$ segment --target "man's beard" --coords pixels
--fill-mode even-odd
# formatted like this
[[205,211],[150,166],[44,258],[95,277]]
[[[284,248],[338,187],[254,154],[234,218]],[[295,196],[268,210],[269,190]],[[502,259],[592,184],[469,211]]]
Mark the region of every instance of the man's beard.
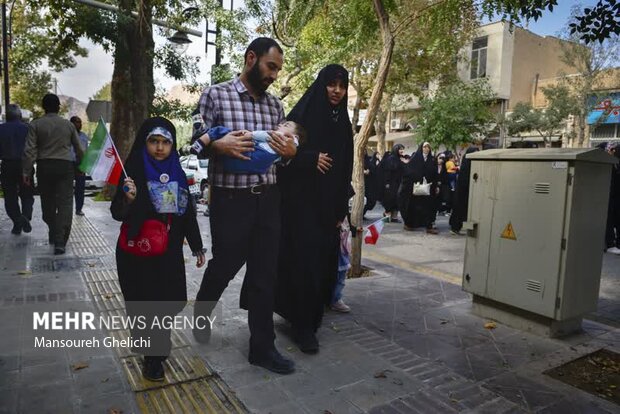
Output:
[[261,93],[265,92],[270,85],[265,85],[264,80],[260,71],[259,64],[259,58],[255,63],[248,73],[248,81],[254,90]]

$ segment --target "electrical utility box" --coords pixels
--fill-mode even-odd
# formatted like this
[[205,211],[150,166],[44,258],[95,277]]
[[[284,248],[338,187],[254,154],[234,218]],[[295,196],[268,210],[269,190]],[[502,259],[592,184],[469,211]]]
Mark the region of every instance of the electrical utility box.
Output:
[[503,150],[489,150],[466,155],[472,161],[471,168],[468,219],[464,226],[467,232],[463,281],[463,289],[474,295],[473,311],[481,316],[494,319],[517,328],[548,336],[560,336],[580,329],[583,315],[597,309],[612,165],[618,160],[599,149],[507,149]]

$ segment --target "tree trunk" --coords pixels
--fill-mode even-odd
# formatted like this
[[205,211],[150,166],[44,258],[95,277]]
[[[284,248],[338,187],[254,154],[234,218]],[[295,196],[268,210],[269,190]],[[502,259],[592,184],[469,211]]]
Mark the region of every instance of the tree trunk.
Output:
[[351,121],[352,125],[353,133],[354,137],[357,133],[357,126],[359,119],[362,100],[361,91],[357,89],[357,95],[353,110],[353,113]]
[[387,113],[384,107],[381,107],[377,113],[375,120],[375,130],[377,138],[377,152],[382,155],[385,153],[386,143],[386,129],[385,125],[387,117]]
[[126,159],[132,145],[136,133],[142,123],[149,115],[154,95],[153,66],[154,44],[152,30],[152,8],[150,0],[143,0],[139,2],[138,17],[132,17],[131,12],[135,6],[136,2],[132,0],[121,0],[119,4],[123,17],[118,19],[118,38],[114,55],[114,66],[111,91],[112,99],[112,115],[110,133],[119,152],[121,159]]
[[577,117],[578,128],[577,133],[577,137],[578,147],[581,148],[584,146],[585,140],[585,136],[586,122],[585,117],[586,117],[585,113],[584,113],[580,111],[580,112]]
[[[365,150],[376,115],[380,105],[383,93],[388,76],[391,63],[395,40],[389,25],[389,17],[386,11],[382,0],[373,0],[374,9],[379,20],[383,43],[377,75],[372,91],[366,116],[360,131],[357,135],[354,144],[353,186],[356,194],[354,198],[351,217],[354,228],[361,228],[363,220],[364,196],[364,176],[363,171]],[[360,277],[362,272],[361,261],[363,234],[359,233],[353,238],[352,253],[352,268],[351,273],[353,277]]]

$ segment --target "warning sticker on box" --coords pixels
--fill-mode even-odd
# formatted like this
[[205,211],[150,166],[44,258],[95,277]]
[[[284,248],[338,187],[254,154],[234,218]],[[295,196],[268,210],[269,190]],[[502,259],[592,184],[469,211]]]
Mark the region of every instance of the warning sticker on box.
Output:
[[566,161],[556,161],[552,162],[552,168],[555,169],[567,169],[568,167],[568,162]]
[[511,222],[509,222],[501,234],[501,238],[512,240],[517,240],[516,234],[514,230],[513,226]]

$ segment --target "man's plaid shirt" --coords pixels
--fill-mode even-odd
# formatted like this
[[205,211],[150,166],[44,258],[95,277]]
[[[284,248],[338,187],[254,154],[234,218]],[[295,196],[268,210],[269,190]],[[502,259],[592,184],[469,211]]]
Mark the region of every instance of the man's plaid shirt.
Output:
[[[281,102],[275,97],[267,93],[263,94],[258,100],[254,100],[241,80],[237,77],[231,81],[211,86],[204,90],[199,101],[200,111],[206,129],[217,126],[224,126],[236,130],[274,130],[284,119],[284,112]],[[231,188],[247,188],[257,184],[276,184],[275,164],[271,166],[266,174],[225,173],[222,162],[216,155],[212,155],[209,164],[209,181],[212,186]]]

